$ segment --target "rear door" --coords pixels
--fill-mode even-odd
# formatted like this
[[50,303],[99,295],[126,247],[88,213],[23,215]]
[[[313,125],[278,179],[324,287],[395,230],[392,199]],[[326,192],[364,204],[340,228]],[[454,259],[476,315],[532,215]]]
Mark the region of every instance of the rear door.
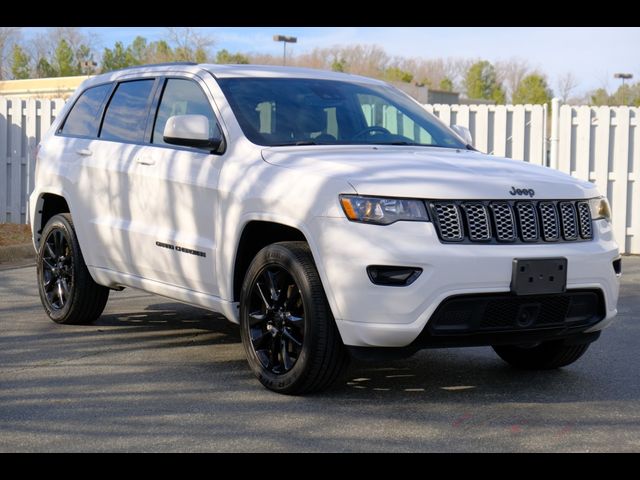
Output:
[[90,246],[94,251],[94,265],[126,273],[137,274],[136,264],[142,237],[152,219],[143,217],[136,209],[139,202],[135,195],[147,195],[139,185],[132,184],[130,171],[135,170],[145,138],[145,130],[154,93],[158,80],[154,78],[144,78],[118,82],[107,104],[97,141],[93,141],[90,154],[85,161],[85,173],[91,188],[86,194],[86,203],[92,205],[92,221],[95,234],[95,244]]
[[103,215],[102,200],[95,195],[96,185],[102,181],[99,175],[93,175],[97,138],[104,107],[113,88],[113,83],[105,83],[87,89],[78,97],[58,131],[46,144],[46,148],[60,158],[57,175],[65,179],[64,191],[74,217],[76,231],[80,239],[85,260],[90,265],[99,263],[96,256],[100,250],[94,247],[101,243],[101,234],[96,228],[96,219]]

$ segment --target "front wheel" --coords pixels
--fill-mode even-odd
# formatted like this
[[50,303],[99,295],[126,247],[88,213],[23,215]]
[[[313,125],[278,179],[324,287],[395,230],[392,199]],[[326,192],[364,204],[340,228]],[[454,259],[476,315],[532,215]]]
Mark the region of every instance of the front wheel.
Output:
[[37,274],[40,298],[44,308],[50,319],[57,323],[66,324],[85,324],[93,322],[101,315],[109,296],[109,289],[94,282],[86,266],[74,228],[72,219],[69,214],[59,214],[52,217],[47,223],[43,230],[37,258]]
[[302,394],[326,389],[339,378],[347,366],[349,358],[336,326],[308,245],[303,242],[281,242],[266,247],[259,252],[248,269],[241,292],[240,309],[241,337],[250,367],[262,384],[270,390],[287,394]]
[[589,346],[589,343],[574,345],[566,345],[560,341],[553,341],[551,342],[544,342],[538,345],[531,347],[513,345],[497,346],[493,346],[494,351],[506,362],[517,368],[529,370],[535,370],[554,369],[566,366],[575,362],[585,353]]

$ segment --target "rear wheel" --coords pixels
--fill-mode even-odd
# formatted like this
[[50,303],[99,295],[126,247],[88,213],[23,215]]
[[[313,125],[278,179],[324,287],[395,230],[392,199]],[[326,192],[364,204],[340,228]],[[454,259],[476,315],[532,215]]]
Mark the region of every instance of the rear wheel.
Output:
[[517,368],[531,370],[556,369],[570,364],[578,360],[586,351],[590,344],[567,345],[560,341],[554,342],[544,342],[532,347],[519,346],[515,345],[501,346],[494,346],[493,349],[504,361]]
[[37,258],[37,274],[40,298],[44,308],[50,319],[57,323],[66,324],[87,324],[92,322],[100,316],[106,304],[109,294],[109,289],[94,282],[85,264],[75,232],[70,214],[58,214],[49,220],[43,230]]
[[250,367],[262,384],[273,391],[289,394],[301,394],[326,389],[339,378],[347,366],[349,358],[334,321],[308,245],[303,242],[281,242],[266,247],[258,253],[248,270],[243,284],[240,303],[241,336]]

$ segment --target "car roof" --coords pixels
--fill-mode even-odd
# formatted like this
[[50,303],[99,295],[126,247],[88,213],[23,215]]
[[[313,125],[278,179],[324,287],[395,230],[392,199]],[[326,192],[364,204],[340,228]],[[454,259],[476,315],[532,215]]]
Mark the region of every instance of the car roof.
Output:
[[371,78],[357,75],[310,68],[264,65],[199,64],[187,62],[170,63],[130,67],[94,76],[83,83],[85,87],[110,81],[115,81],[124,77],[130,77],[140,74],[182,72],[195,74],[204,70],[209,71],[215,78],[304,78],[332,80],[382,85],[384,82]]

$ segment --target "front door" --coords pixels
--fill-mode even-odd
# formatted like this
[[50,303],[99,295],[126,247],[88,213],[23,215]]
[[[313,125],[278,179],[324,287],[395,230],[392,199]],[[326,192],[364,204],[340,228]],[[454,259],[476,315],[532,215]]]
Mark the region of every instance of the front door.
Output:
[[223,158],[208,151],[171,145],[163,141],[164,126],[168,118],[174,115],[193,114],[205,115],[209,119],[211,134],[218,126],[210,101],[203,88],[195,79],[183,78],[167,78],[164,83],[156,112],[150,120],[152,126],[150,142],[141,148],[129,169],[129,183],[133,221],[139,228],[135,235],[136,274],[148,279],[214,295],[219,294],[215,273],[216,237],[215,233],[216,211],[218,200],[217,186]]

